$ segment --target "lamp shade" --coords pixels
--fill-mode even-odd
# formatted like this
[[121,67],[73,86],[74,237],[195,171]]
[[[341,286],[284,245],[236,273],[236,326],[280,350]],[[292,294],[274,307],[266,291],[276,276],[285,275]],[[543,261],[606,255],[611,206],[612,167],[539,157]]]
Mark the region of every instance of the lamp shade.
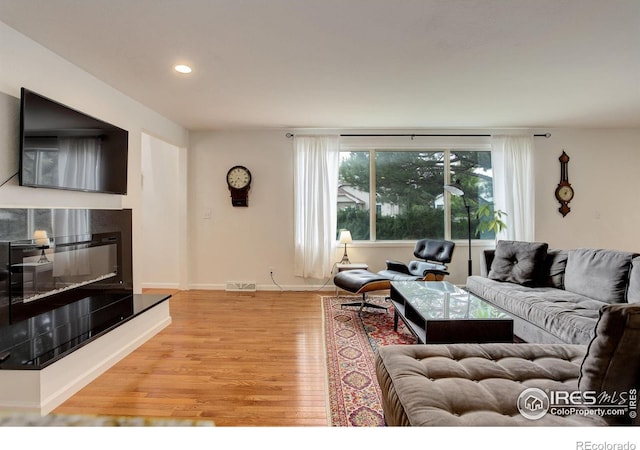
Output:
[[43,246],[48,246],[50,245],[50,241],[46,230],[36,230],[33,234],[33,239],[36,245]]
[[464,191],[462,187],[459,182],[454,182],[456,183],[446,185],[444,186],[445,190],[456,196],[464,196]]
[[347,244],[352,242],[352,238],[351,234],[349,230],[341,230],[340,233],[340,243],[343,244]]

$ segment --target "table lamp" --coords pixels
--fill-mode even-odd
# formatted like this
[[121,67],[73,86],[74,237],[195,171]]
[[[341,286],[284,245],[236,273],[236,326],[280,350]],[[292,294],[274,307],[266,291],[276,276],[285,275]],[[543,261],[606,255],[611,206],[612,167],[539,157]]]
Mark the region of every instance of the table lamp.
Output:
[[339,262],[342,264],[350,264],[350,261],[347,254],[347,244],[352,242],[352,237],[350,231],[344,229],[340,231],[340,243],[345,245],[344,246],[344,254],[342,260]]
[[41,256],[37,263],[46,263],[50,261],[46,258],[45,249],[50,247],[50,240],[46,230],[35,230],[33,234],[33,238],[34,242],[41,250]]

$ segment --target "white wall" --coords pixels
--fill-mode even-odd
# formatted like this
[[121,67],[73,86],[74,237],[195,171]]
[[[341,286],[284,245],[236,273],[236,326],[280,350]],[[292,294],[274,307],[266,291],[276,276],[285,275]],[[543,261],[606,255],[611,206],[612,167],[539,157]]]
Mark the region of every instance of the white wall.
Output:
[[[257,283],[260,289],[278,288],[270,281],[269,270],[273,266],[275,280],[290,287],[303,288],[309,282],[292,277],[293,269],[293,161],[292,141],[286,138],[284,131],[241,131],[195,132],[190,136],[189,163],[189,226],[190,284],[192,288],[224,289],[227,281],[248,281]],[[252,181],[247,207],[233,207],[226,181],[226,173],[233,165],[244,165],[251,171]]]
[[[285,137],[286,130],[240,131],[201,132],[192,134],[189,155],[189,187],[190,283],[192,287],[223,288],[226,281],[257,281],[259,289],[275,289],[268,276],[268,267],[274,266],[277,283],[287,288],[309,288],[320,285],[323,280],[303,280],[293,276],[293,142]],[[547,242],[557,248],[594,247],[627,249],[640,252],[638,229],[640,223],[638,168],[640,164],[640,129],[598,130],[543,129],[534,131],[538,133],[551,132],[551,138],[535,138],[536,208],[536,240]],[[350,261],[367,263],[374,272],[383,269],[385,259],[412,260],[413,243],[399,245],[387,243],[364,244],[356,243],[349,247]],[[225,180],[226,171],[235,164],[244,164],[251,170],[254,178],[247,209],[231,207]],[[570,155],[569,178],[576,190],[575,198],[570,205],[572,210],[565,218],[559,213],[554,191],[559,179],[559,157],[563,149]],[[449,265],[452,274],[448,280],[463,285],[467,272],[467,242],[458,242],[453,262]],[[474,243],[472,253],[475,274],[480,272],[480,255],[485,246]],[[343,249],[336,246],[336,261],[340,260]],[[209,210],[212,218],[204,218]]]
[[181,259],[181,248],[185,246],[184,231],[180,223],[186,219],[186,191],[181,184],[180,168],[181,153],[187,151],[143,133],[142,140],[142,173],[143,177],[142,196],[142,215],[143,233],[140,237],[142,244],[141,283],[143,288],[169,288],[176,289],[181,287],[180,266],[185,263]]
[[[551,131],[551,139],[536,140],[536,240],[547,242],[553,247],[560,248],[589,247],[618,249],[640,252],[640,178],[638,174],[640,167],[640,129],[605,129],[599,130],[560,129]],[[575,191],[574,199],[569,204],[571,211],[564,218],[558,211],[559,205],[554,196],[554,191],[560,179],[560,167],[558,159],[564,149],[569,156],[569,180]]]
[[[0,22],[0,92],[19,99],[21,87],[25,87],[88,114],[114,124],[129,131],[128,195],[124,196],[19,187],[16,177],[0,189],[0,207],[88,208],[104,208],[108,209],[129,208],[133,209],[134,265],[134,284],[137,292],[140,288],[141,222],[140,212],[141,198],[141,138],[142,130],[185,149],[188,145],[188,131],[130,98],[35,42]],[[12,132],[16,125],[15,119],[0,124],[0,155],[0,161],[7,160],[17,165],[17,160],[9,155],[17,155],[18,149],[17,135]],[[3,112],[3,116],[17,117],[19,110]],[[20,107],[18,102],[3,102],[9,108]],[[17,170],[17,166],[11,169],[14,174]],[[7,177],[0,177],[2,182]]]

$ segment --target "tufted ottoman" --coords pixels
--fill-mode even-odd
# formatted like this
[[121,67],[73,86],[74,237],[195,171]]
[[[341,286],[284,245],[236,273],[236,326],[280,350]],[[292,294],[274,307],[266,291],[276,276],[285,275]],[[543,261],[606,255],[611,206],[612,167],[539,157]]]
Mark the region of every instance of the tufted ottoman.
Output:
[[640,305],[619,304],[606,306],[601,309],[595,336],[589,346],[562,344],[464,344],[389,346],[378,348],[376,359],[376,372],[383,396],[383,407],[386,423],[393,426],[589,426],[638,424],[633,420],[637,407],[630,404],[625,415],[604,417],[583,406],[573,415],[559,416],[549,412],[538,418],[525,417],[517,406],[522,393],[529,388],[537,388],[546,393],[554,391],[571,392],[575,391],[614,394],[638,392],[640,380]]

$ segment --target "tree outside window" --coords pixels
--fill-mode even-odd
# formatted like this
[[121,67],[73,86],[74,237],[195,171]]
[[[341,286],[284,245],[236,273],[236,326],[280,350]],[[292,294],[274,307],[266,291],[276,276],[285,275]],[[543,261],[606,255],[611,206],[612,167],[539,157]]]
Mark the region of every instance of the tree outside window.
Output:
[[442,199],[444,180],[444,152],[388,151],[380,151],[375,154],[376,198],[382,209],[375,217],[376,231],[376,240],[414,240],[422,238],[444,238],[444,210],[442,206]]
[[[433,151],[399,150],[375,150],[342,152],[339,174],[338,215],[338,229],[349,229],[354,240],[414,240],[423,238],[448,239],[467,239],[467,217],[462,198],[449,196],[444,193],[445,174],[449,174],[448,181],[458,180],[465,189],[467,202],[472,206],[472,233],[478,225],[475,213],[480,205],[493,203],[491,160],[490,151],[463,151],[446,149]],[[471,237],[481,239],[494,239],[493,232]],[[450,229],[446,228],[445,215],[450,215]]]
[[[476,233],[479,221],[476,215],[478,208],[483,205],[488,204],[493,212],[493,181],[490,151],[465,151],[451,150],[449,159],[451,175],[451,181],[458,181],[463,188],[466,200],[471,212],[471,226],[472,238],[479,239],[495,239],[494,231],[480,233]],[[451,239],[467,239],[468,235],[467,214],[463,198],[450,195],[451,227]]]
[[[337,229],[349,229],[354,240],[370,240],[370,212],[371,208],[370,181],[370,151],[358,151],[356,152],[341,152],[340,157],[339,182],[338,188]],[[378,206],[374,205],[374,212]]]

